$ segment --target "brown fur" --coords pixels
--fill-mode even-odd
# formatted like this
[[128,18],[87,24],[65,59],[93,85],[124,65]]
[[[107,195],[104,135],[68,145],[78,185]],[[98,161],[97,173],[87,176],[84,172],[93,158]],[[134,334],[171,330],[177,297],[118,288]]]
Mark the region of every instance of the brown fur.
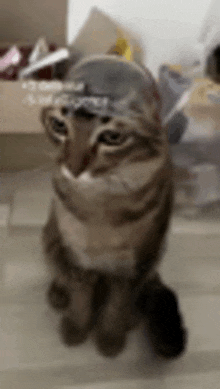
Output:
[[[78,344],[84,341],[94,326],[96,330],[96,341],[98,349],[106,356],[115,356],[124,348],[128,331],[136,325],[142,317],[146,321],[153,345],[158,353],[167,357],[177,356],[184,349],[185,337],[174,295],[160,280],[157,271],[172,210],[173,195],[172,178],[172,167],[169,155],[166,129],[162,128],[157,113],[158,98],[155,84],[145,71],[150,88],[145,88],[139,93],[145,93],[142,106],[132,103],[140,110],[126,116],[102,117],[81,111],[77,114],[67,117],[57,108],[49,107],[43,110],[42,120],[51,138],[60,144],[56,173],[53,178],[53,185],[55,196],[48,221],[43,231],[43,243],[49,267],[54,273],[54,280],[48,294],[51,305],[62,312],[61,333],[64,343],[68,345]],[[116,147],[101,147],[96,139],[106,130],[121,131],[131,137],[131,143]],[[165,331],[162,323],[166,318],[166,312],[160,307],[164,304],[174,313],[175,334],[174,338],[168,336],[166,331],[172,331],[172,322]],[[53,135],[52,116],[64,122],[67,136]],[[84,172],[89,173],[85,181],[81,177]],[[109,260],[105,259],[105,252],[110,255]],[[63,176],[62,165],[66,170]]]

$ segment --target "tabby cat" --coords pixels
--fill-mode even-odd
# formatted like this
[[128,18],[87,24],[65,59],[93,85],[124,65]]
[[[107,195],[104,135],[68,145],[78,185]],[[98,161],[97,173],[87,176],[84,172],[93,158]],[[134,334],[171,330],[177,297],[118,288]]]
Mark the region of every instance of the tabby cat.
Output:
[[184,349],[186,341],[186,333],[179,310],[177,298],[171,289],[164,285],[158,273],[172,208],[173,189],[172,182],[172,170],[166,129],[162,127],[160,120],[160,101],[155,83],[148,70],[122,58],[111,55],[87,57],[71,68],[66,79],[74,86],[72,91],[66,90],[64,107],[52,106],[42,109],[42,121],[50,138],[57,144],[59,152],[52,181],[54,192],[49,217],[43,232],[43,244],[47,259],[54,278],[48,292],[48,298],[51,305],[62,313],[60,331],[64,343],[69,346],[79,344],[86,340],[93,328],[97,347],[104,356],[115,356],[124,349],[128,331],[144,321],[154,351],[160,356],[170,358],[178,356]]

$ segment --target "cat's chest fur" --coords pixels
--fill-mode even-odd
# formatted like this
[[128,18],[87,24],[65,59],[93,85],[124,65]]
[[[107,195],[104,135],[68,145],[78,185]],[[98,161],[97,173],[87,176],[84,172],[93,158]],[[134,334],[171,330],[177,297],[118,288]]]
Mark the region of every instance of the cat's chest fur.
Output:
[[54,202],[56,215],[60,232],[65,243],[76,255],[76,259],[79,265],[86,269],[92,269],[102,271],[123,273],[132,276],[135,272],[135,259],[133,245],[132,230],[131,226],[123,226],[119,228],[116,228],[103,218],[103,220],[100,219],[100,212],[96,219],[96,216],[87,221],[82,221],[68,211],[59,198],[55,196]]

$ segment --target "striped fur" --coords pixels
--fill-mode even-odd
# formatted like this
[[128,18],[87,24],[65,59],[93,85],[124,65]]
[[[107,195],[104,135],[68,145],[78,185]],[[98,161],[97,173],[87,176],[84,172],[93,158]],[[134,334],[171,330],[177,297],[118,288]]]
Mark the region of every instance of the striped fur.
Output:
[[[62,115],[62,110],[52,107],[43,110],[42,119],[49,136],[53,138],[53,118],[63,122],[67,135],[54,134],[54,141],[59,144],[60,150],[53,179],[54,197],[49,218],[43,234],[44,248],[50,263],[54,267],[57,287],[57,298],[61,298],[61,293],[66,287],[66,294],[72,296],[69,308],[65,310],[61,327],[64,341],[70,344],[75,344],[85,339],[93,322],[94,291],[101,282],[107,285],[108,295],[97,321],[97,344],[102,353],[109,356],[117,354],[125,344],[126,331],[137,316],[134,303],[143,287],[156,278],[158,266],[161,259],[172,208],[172,166],[169,154],[168,142],[166,129],[162,127],[159,117],[160,104],[157,93],[156,86],[147,70],[140,69],[137,77],[143,78],[139,93],[142,97],[129,102],[129,109],[125,115],[120,112],[111,116],[92,113],[82,109],[68,116]],[[106,132],[117,133],[119,144],[109,145],[100,140]],[[114,69],[115,59],[104,57],[98,61],[110,61]],[[79,65],[72,78],[77,77]],[[91,59],[92,67],[97,59]],[[124,67],[132,66],[127,63]]]

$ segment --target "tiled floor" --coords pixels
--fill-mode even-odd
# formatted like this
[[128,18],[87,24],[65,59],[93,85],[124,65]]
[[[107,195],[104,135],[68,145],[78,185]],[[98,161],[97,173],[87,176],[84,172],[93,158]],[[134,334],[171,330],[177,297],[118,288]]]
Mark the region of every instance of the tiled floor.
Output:
[[184,356],[175,361],[164,363],[153,356],[147,342],[143,337],[141,330],[130,334],[128,346],[124,353],[114,360],[105,359],[96,352],[92,339],[82,346],[75,348],[65,348],[60,341],[58,333],[58,316],[46,305],[45,294],[49,281],[49,276],[45,268],[41,249],[40,236],[41,228],[45,221],[51,192],[50,173],[36,170],[31,172],[2,174],[1,183],[0,228],[0,250],[1,254],[0,271],[0,316],[1,320],[0,343],[0,389],[45,389],[49,388],[76,389],[186,389],[220,389],[220,221],[188,221],[175,216],[172,222],[168,250],[161,269],[164,280],[178,292],[181,306],[189,332],[188,349]]

